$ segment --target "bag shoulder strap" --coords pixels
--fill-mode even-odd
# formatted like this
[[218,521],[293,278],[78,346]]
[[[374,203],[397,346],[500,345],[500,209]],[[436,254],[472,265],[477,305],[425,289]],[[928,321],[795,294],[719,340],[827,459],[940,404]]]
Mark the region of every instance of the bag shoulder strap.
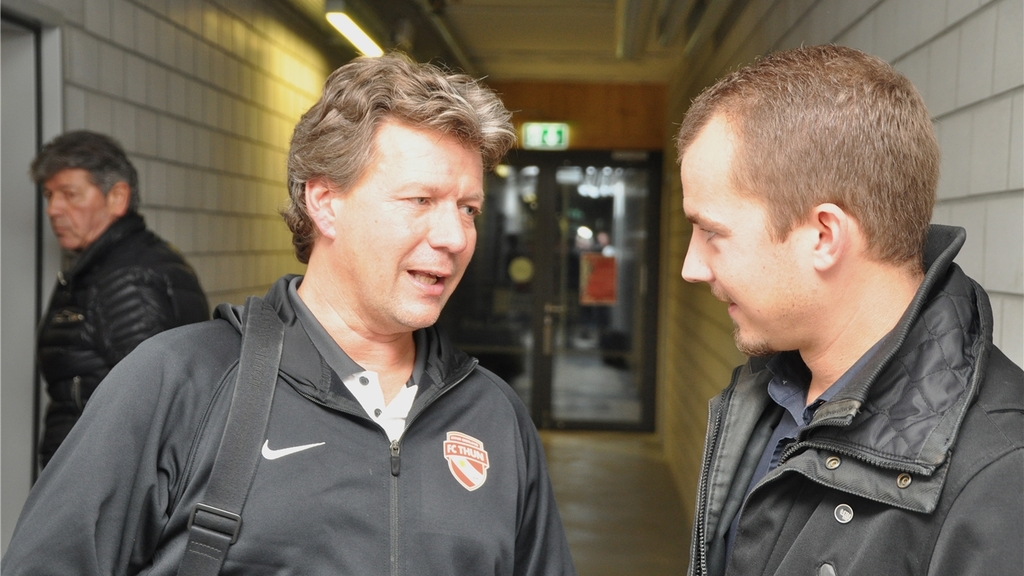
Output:
[[244,315],[244,325],[238,374],[224,431],[202,501],[194,505],[189,518],[189,539],[178,572],[179,576],[212,576],[219,573],[229,548],[237,539],[242,523],[241,513],[258,464],[262,441],[266,432],[283,346],[284,326],[276,312],[260,298],[254,296],[247,298]]

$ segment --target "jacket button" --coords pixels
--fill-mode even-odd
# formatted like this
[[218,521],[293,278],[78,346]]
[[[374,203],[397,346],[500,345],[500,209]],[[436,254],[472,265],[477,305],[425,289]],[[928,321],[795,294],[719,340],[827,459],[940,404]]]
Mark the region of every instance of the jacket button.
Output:
[[841,459],[836,456],[832,456],[826,459],[825,464],[826,468],[830,470],[834,470],[838,468],[841,463]]
[[817,576],[837,576],[834,566],[831,564],[826,562],[819,567],[817,574]]
[[901,489],[907,488],[912,482],[912,478],[910,474],[906,473],[901,473],[897,478],[897,486]]
[[847,504],[839,504],[834,511],[834,515],[837,521],[842,524],[850,523],[854,515],[852,507]]

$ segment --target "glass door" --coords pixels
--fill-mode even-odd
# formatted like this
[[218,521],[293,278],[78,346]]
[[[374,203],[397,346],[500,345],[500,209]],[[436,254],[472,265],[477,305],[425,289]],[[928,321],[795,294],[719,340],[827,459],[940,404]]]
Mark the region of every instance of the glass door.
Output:
[[661,154],[644,152],[517,152],[511,153],[508,162],[487,178],[485,211],[478,224],[478,243],[473,261],[440,320],[458,346],[480,359],[482,365],[508,381],[529,407],[538,427],[653,429],[656,312],[657,213]]

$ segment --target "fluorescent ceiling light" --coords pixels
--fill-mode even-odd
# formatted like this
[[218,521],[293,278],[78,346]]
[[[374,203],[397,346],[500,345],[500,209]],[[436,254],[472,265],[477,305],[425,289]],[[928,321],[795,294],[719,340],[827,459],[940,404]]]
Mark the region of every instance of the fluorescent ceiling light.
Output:
[[325,14],[327,19],[362,55],[375,57],[383,55],[383,50],[350,18],[345,12],[339,11],[329,11]]

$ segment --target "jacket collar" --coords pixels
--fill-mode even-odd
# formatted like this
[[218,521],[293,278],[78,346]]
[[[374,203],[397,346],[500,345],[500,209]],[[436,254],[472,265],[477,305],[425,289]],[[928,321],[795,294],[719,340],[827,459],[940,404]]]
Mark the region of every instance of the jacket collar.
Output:
[[963,228],[934,225],[930,227],[925,255],[926,273],[921,286],[896,327],[883,340],[879,349],[857,376],[829,402],[820,407],[803,437],[811,444],[818,444],[863,457],[874,466],[929,475],[944,463],[954,442],[967,407],[977,391],[978,381],[983,373],[978,366],[991,343],[992,327],[991,309],[984,291],[952,262],[967,237]]
[[112,247],[119,243],[127,237],[146,229],[143,217],[137,213],[131,212],[114,221],[98,238],[75,257],[66,271],[63,271],[60,275],[62,283],[72,280],[87,270],[95,263],[107,255]]
[[[288,298],[288,284],[296,275],[286,275],[276,281],[263,299],[276,310],[285,327],[285,334],[280,369],[281,377],[303,395],[325,406],[359,414],[363,413],[362,408],[321,356],[300,322]],[[432,326],[424,329],[428,348],[425,371],[419,383],[419,394],[409,416],[411,418],[423,400],[431,399],[456,383],[476,366],[476,361],[454,346],[437,328]],[[214,317],[226,320],[241,333],[244,329],[242,322],[245,306],[222,304],[215,309]]]

